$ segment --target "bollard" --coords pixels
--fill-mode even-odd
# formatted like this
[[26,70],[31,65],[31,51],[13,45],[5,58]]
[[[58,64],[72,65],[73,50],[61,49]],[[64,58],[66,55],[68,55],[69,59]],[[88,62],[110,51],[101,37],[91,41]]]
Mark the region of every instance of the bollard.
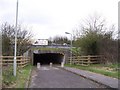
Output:
[[64,63],[62,61],[61,63],[61,67],[64,67]]
[[37,63],[37,67],[39,70],[40,66],[40,63]]
[[50,67],[52,67],[52,63],[50,63]]

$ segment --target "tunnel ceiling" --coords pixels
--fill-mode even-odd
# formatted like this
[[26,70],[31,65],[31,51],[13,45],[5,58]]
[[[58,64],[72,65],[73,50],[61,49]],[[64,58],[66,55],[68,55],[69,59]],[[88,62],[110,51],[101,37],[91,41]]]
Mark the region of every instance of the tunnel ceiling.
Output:
[[40,63],[41,65],[45,64],[43,65],[48,64],[50,64],[50,62],[54,64],[61,64],[62,60],[63,62],[64,56],[64,55],[60,53],[33,53],[33,65],[37,65],[37,63]]

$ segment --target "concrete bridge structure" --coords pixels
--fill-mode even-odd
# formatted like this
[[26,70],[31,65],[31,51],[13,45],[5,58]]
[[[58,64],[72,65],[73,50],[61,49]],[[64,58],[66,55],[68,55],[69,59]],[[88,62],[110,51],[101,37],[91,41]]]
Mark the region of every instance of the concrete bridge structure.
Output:
[[63,46],[57,45],[48,46],[50,45],[43,46],[39,45],[32,45],[30,49],[25,53],[24,52],[24,56],[29,56],[31,61],[32,65],[37,65],[37,63],[40,63],[42,65],[51,64],[49,63],[58,64],[64,64],[68,62],[68,58],[70,55],[70,46],[62,45]]

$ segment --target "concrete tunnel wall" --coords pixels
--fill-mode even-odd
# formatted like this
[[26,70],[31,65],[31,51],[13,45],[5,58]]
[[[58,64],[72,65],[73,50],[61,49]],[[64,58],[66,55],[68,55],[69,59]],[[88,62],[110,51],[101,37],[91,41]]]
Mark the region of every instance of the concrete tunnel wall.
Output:
[[62,61],[63,63],[64,55],[65,54],[57,53],[33,53],[33,65],[37,65],[38,62],[42,65],[50,64],[51,61],[53,64],[61,64]]

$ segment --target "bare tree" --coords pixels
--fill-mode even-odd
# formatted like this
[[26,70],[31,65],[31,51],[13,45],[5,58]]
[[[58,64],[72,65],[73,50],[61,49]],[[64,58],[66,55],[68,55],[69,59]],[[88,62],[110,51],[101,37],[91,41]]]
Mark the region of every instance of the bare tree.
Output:
[[[13,25],[7,24],[9,23],[5,23],[1,25],[2,35],[2,44],[3,48],[2,46],[3,55],[13,55],[14,48],[14,44],[15,32],[15,26]],[[29,31],[23,28],[21,28],[23,27],[19,25],[17,33],[17,55],[21,55],[27,50],[28,50],[29,47],[31,43],[31,39],[32,35],[30,32],[27,32]]]
[[76,37],[77,35],[77,39],[74,44],[74,45],[81,48],[81,50],[85,53],[82,53],[86,55],[90,54],[95,55],[101,54],[105,56],[106,58],[105,63],[110,62],[114,63],[115,62],[117,61],[117,57],[118,53],[117,51],[118,47],[117,44],[117,40],[114,40],[113,35],[115,29],[113,24],[110,29],[106,24],[107,24],[105,20],[105,19],[98,15],[97,17],[96,15],[92,17],[91,16],[84,21],[85,22],[81,24],[80,27],[75,30],[76,34],[77,33]]

